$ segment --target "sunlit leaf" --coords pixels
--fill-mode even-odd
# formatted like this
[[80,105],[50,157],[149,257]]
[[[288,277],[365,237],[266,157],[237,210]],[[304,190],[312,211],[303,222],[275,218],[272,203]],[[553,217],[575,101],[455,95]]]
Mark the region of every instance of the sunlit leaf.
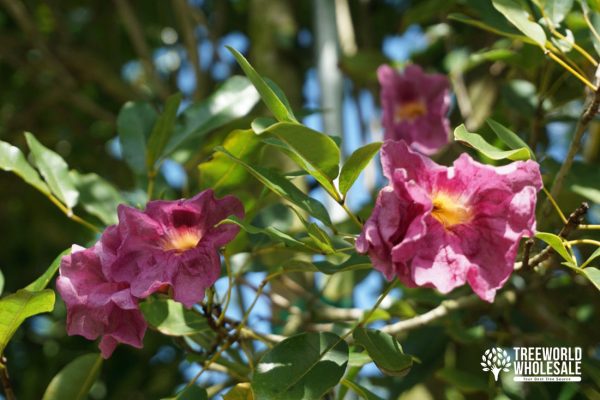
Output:
[[584,269],[583,268],[583,272],[588,279],[592,282],[597,289],[600,290],[600,269],[593,267],[588,267]]
[[256,71],[249,63],[243,55],[236,50],[229,46],[225,46],[234,56],[244,72],[253,84],[259,93],[263,101],[278,121],[298,122],[297,121],[291,109],[289,109],[285,102],[281,99],[273,89]]
[[320,398],[340,381],[346,369],[349,354],[348,345],[336,335],[330,332],[313,332],[299,334],[286,339],[275,346],[263,356],[256,367],[255,373],[252,381],[252,388],[256,398],[275,400],[312,400]]
[[117,206],[126,202],[117,189],[110,183],[95,173],[81,174],[76,171],[71,171],[71,176],[80,195],[79,202],[88,213],[97,217],[106,225],[116,224],[118,222],[117,213]]
[[600,256],[600,248],[597,248],[588,258],[583,264],[581,264],[580,268],[584,268],[591,263]]
[[527,6],[518,0],[492,0],[493,6],[501,13],[518,29],[540,46],[540,47],[545,48],[546,40],[546,35],[542,27],[532,20],[527,10]]
[[227,393],[223,396],[223,400],[255,400],[249,383],[245,382],[244,383],[240,383],[235,386]]
[[69,176],[68,165],[60,155],[42,145],[31,133],[25,131],[25,137],[34,159],[35,165],[56,197],[61,201],[70,209],[76,205],[78,200],[79,194],[74,185],[73,179]]
[[288,180],[275,172],[268,169],[250,165],[234,156],[221,146],[214,149],[225,154],[248,170],[254,177],[279,196],[293,203],[324,223],[330,226],[331,222],[327,211],[323,204],[305,194]]
[[468,132],[463,123],[454,130],[454,139],[464,143],[475,149],[490,159],[499,160],[505,159],[516,160],[526,160],[530,158],[530,153],[528,149],[524,148],[513,150],[501,150],[490,144],[481,136],[479,134]]
[[83,400],[88,398],[88,394],[96,380],[100,372],[103,360],[100,354],[86,354],[75,359],[65,366],[52,380],[44,393],[43,400],[62,400],[66,399],[79,400]]
[[563,258],[566,262],[572,263],[573,259],[569,253],[565,246],[562,238],[557,235],[551,233],[543,232],[536,232],[535,237],[545,242]]
[[545,14],[550,20],[554,25],[558,27],[573,7],[574,0],[540,0],[540,3],[543,9]]
[[50,190],[46,184],[41,179],[37,172],[27,161],[20,149],[0,140],[0,169],[8,172],[12,172],[19,176],[26,182],[40,191],[45,194],[50,194]]
[[22,289],[15,293],[4,297],[0,301],[0,354],[2,354],[6,346],[16,331],[26,318],[42,313],[52,311],[54,307],[55,299],[54,291],[48,289],[34,292]]
[[33,292],[40,291],[46,288],[49,283],[52,279],[58,270],[60,266],[63,257],[71,252],[71,248],[69,248],[60,253],[54,260],[45,272],[40,276],[36,280],[24,288],[27,290]]
[[165,335],[174,336],[186,336],[211,331],[206,318],[191,310],[185,308],[182,304],[169,299],[159,299],[149,298],[140,304],[140,308],[148,324],[152,326]]
[[341,170],[339,181],[339,186],[341,194],[345,196],[352,186],[362,171],[379,150],[382,144],[381,142],[375,142],[366,145],[353,152],[344,164]]
[[505,145],[511,149],[516,150],[526,149],[529,153],[529,158],[535,160],[535,156],[533,152],[527,144],[515,133],[501,124],[491,119],[486,120],[487,123],[497,136]]

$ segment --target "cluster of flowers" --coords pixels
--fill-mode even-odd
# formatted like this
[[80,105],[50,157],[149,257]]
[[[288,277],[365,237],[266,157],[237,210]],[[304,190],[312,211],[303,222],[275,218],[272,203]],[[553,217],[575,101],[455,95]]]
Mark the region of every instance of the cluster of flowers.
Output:
[[118,208],[119,223],[106,229],[97,243],[88,249],[73,245],[72,253],[62,259],[56,287],[67,305],[67,332],[71,335],[80,335],[90,340],[102,337],[99,347],[104,358],[108,358],[120,342],[140,348],[147,325],[138,306],[139,301],[157,292],[169,292],[175,300],[189,307],[203,299],[205,290],[217,280],[220,274],[221,264],[218,249],[232,240],[240,229],[234,224],[216,225],[231,214],[243,219],[244,213],[242,203],[231,195],[217,200],[211,190],[207,190],[188,200],[168,201],[152,201],[148,203],[145,211],[123,205]]
[[537,193],[542,187],[539,165],[533,161],[518,161],[498,168],[477,163],[466,153],[461,155],[451,167],[440,166],[422,154],[433,154],[448,142],[449,122],[446,116],[450,100],[448,80],[441,74],[426,75],[418,66],[410,65],[400,74],[388,66],[379,67],[378,75],[382,88],[381,95],[385,141],[381,153],[383,172],[389,183],[379,194],[373,211],[356,243],[358,252],[369,254],[374,266],[390,279],[396,276],[408,287],[423,286],[436,288],[444,294],[468,282],[476,294],[490,303],[512,272],[520,239],[524,236],[533,236],[535,232],[535,209]]
[[[499,167],[482,165],[463,153],[450,168],[439,165],[427,158],[449,142],[449,124],[447,117],[450,100],[448,79],[441,74],[427,75],[418,66],[409,65],[402,74],[386,65],[378,69],[386,140],[381,151],[383,171],[389,183],[379,194],[373,211],[356,243],[358,252],[369,254],[374,266],[389,279],[397,277],[407,286],[435,287],[444,294],[467,282],[482,299],[491,302],[510,275],[521,238],[534,235],[536,196],[542,185],[538,164],[532,161],[520,161]],[[106,229],[97,243],[88,250],[74,245],[72,254],[62,259],[57,287],[67,306],[67,330],[70,335],[81,335],[91,340],[101,337],[100,347],[103,357],[109,357],[119,342],[141,347],[147,325],[138,307],[139,301],[157,292],[169,292],[174,299],[189,307],[203,299],[205,290],[217,280],[221,270],[218,249],[233,239],[239,230],[234,224],[217,224],[229,215],[244,218],[243,205],[231,195],[217,200],[209,189],[188,200],[149,202],[145,211],[122,205],[118,208],[119,224]]]

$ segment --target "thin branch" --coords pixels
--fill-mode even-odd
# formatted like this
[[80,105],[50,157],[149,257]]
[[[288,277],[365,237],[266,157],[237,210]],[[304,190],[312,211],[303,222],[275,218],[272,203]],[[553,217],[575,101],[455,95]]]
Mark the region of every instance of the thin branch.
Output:
[[[454,300],[445,300],[437,307],[421,315],[386,326],[380,329],[382,331],[394,335],[396,335],[406,331],[418,328],[443,317],[456,310],[471,307],[482,304],[481,300],[477,295],[472,295]],[[516,300],[516,294],[512,291],[506,291],[499,295],[498,301],[504,301],[510,304],[514,303]]]
[[524,250],[522,264],[522,268],[527,269],[529,265],[530,252],[532,247],[534,243],[533,239],[530,238],[526,240]]
[[0,379],[4,392],[6,400],[16,400],[16,397],[12,388],[6,364],[6,358],[2,357],[0,361]]
[[[550,193],[553,198],[557,197],[561,190],[565,179],[572,166],[574,159],[580,148],[582,138],[590,123],[598,112],[600,105],[600,67],[596,68],[595,84],[597,88],[592,92],[589,93],[590,100],[588,105],[583,112],[579,121],[578,121],[575,133],[570,145],[567,155],[563,163],[554,180]],[[549,202],[546,202],[544,209],[544,213],[546,216],[549,212]]]

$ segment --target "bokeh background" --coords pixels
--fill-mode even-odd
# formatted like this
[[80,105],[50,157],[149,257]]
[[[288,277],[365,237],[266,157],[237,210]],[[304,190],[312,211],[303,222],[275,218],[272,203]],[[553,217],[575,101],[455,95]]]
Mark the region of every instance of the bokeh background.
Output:
[[[280,85],[307,126],[342,137],[346,155],[364,143],[382,139],[376,68],[383,63],[419,62],[428,70],[448,74],[454,90],[451,113],[452,127],[464,122],[471,131],[487,132],[483,121],[490,116],[510,127],[536,148],[545,171],[555,171],[565,152],[584,99],[583,85],[546,59],[538,49],[448,18],[456,13],[512,30],[487,0],[186,0],[42,1],[0,0],[0,139],[26,149],[23,131],[33,132],[42,143],[60,153],[77,171],[97,173],[115,184],[130,200],[141,196],[135,189],[134,177],[121,158],[115,119],[124,102],[145,100],[159,106],[168,95],[180,90],[184,95],[182,109],[209,96],[220,83],[240,70],[225,45],[232,46],[247,56],[257,70]],[[405,351],[423,359],[407,379],[382,377],[375,368],[365,368],[375,391],[385,398],[478,398],[488,396],[477,383],[485,380],[475,364],[464,367],[480,375],[455,375],[438,371],[460,365],[463,354],[480,352],[485,343],[509,343],[512,335],[524,336],[529,344],[596,346],[585,367],[590,376],[581,387],[572,384],[540,385],[506,389],[517,398],[567,398],[599,396],[600,359],[597,292],[562,271],[555,271],[541,280],[528,276],[516,276],[509,285],[532,293],[518,305],[450,319],[440,326],[423,329],[406,339]],[[96,239],[86,229],[69,220],[39,193],[12,174],[0,173],[0,268],[5,278],[5,293],[24,286],[45,270],[57,254],[74,243],[87,244]],[[90,396],[94,399],[153,399],[169,395],[198,368],[169,339],[149,332],[142,352],[122,346],[106,365]],[[77,355],[95,349],[95,344],[65,335],[64,306],[60,303],[52,314],[32,318],[18,332],[6,352],[15,389],[22,399],[38,399],[54,374]],[[184,197],[197,188],[197,164],[210,156],[211,151],[233,128],[244,127],[265,111],[259,104],[250,116],[212,132],[194,153],[166,161],[158,181],[165,197]],[[560,203],[565,211],[573,210],[583,199],[591,202],[590,222],[600,221],[598,157],[600,148],[600,126],[594,121]],[[381,287],[381,275],[374,273],[344,283],[333,302],[369,308]],[[371,202],[374,191],[384,183],[377,166],[368,167],[349,196],[351,208],[358,212]],[[408,302],[406,292],[395,291],[398,313],[414,311],[440,300],[423,292]],[[564,23],[584,46],[594,48],[576,4]],[[253,323],[269,331],[269,306],[265,301]],[[454,144],[440,156],[442,163],[454,159],[463,148]],[[556,217],[547,216],[539,224],[547,227],[556,226]],[[213,384],[222,378],[208,375],[202,383]],[[262,280],[260,275],[248,277],[252,283]],[[311,195],[325,199],[316,189]]]

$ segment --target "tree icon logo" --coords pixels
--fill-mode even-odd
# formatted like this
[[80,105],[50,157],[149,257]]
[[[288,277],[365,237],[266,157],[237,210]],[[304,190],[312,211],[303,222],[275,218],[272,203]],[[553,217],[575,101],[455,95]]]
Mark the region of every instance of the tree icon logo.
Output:
[[481,364],[483,371],[490,371],[493,373],[495,381],[498,381],[498,378],[500,371],[508,372],[511,365],[511,359],[506,351],[498,347],[490,349],[487,349],[482,356],[482,360]]

